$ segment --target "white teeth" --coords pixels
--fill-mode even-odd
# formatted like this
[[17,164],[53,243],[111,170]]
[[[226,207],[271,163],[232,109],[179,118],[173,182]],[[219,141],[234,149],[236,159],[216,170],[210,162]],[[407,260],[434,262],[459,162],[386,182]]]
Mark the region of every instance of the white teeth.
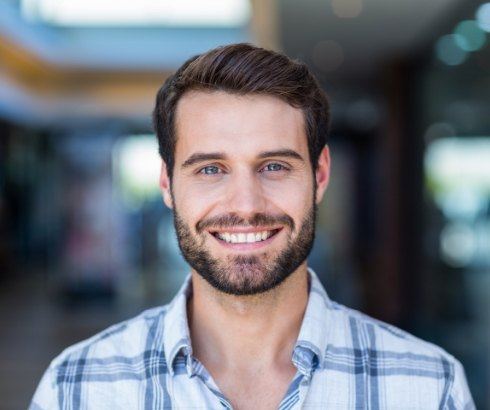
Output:
[[225,232],[226,233],[218,233],[217,235],[220,239],[225,241],[229,243],[252,243],[262,241],[268,239],[272,235],[272,231],[261,231],[263,232],[249,233],[239,233],[237,234]]

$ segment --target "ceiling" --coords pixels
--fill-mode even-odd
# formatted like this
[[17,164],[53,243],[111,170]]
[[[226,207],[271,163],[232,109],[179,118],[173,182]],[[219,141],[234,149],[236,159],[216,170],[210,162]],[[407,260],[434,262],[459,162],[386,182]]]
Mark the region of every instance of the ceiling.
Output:
[[[351,80],[373,72],[389,59],[412,52],[425,45],[442,33],[438,32],[448,25],[465,2],[469,7],[472,0],[338,0],[308,0],[300,2],[296,0],[281,0],[281,36],[285,51],[290,55],[309,62],[321,72],[327,73],[330,78]],[[321,58],[322,48],[340,56],[340,64],[336,65]],[[354,6],[349,9],[345,4],[360,4],[356,10]],[[339,17],[339,15],[346,15],[358,13],[356,17]],[[344,4],[343,10],[338,4]]]
[[228,27],[64,27],[24,21],[20,13],[18,0],[1,0],[0,9],[0,113],[15,113],[15,100],[18,106],[17,114],[24,117],[27,106],[39,119],[71,114],[98,115],[125,115],[146,116],[153,103],[153,96],[162,79],[189,57],[220,44],[247,41],[279,48],[291,56],[307,62],[321,78],[333,83],[355,84],[378,73],[388,61],[432,45],[436,38],[454,25],[462,11],[472,12],[480,1],[474,0],[252,0],[252,21],[248,26]]

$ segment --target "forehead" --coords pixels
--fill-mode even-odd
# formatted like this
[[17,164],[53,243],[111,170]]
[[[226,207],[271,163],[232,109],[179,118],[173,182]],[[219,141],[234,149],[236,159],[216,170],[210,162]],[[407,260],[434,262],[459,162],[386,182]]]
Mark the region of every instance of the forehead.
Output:
[[303,153],[307,153],[307,140],[302,110],[291,106],[277,97],[256,94],[238,95],[220,91],[191,91],[183,96],[177,105],[175,126],[177,139],[176,148],[176,158],[187,155],[196,151],[218,151],[225,152],[230,155],[248,155],[253,156],[256,152],[278,149],[290,149]]

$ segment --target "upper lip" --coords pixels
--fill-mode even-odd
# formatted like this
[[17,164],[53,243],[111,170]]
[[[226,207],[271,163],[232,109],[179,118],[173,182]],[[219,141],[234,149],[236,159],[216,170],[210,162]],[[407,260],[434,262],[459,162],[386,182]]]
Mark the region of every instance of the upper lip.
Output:
[[276,227],[242,227],[226,228],[214,229],[210,229],[209,232],[212,233],[228,233],[232,234],[245,233],[257,233],[259,232],[277,230],[283,228],[280,226]]

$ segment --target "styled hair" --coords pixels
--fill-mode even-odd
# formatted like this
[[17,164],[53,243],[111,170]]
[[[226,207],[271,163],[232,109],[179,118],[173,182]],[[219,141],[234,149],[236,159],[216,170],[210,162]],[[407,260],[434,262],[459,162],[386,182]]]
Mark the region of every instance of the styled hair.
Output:
[[326,143],[330,118],[329,102],[326,95],[306,65],[299,61],[293,60],[282,54],[245,43],[239,43],[219,47],[188,59],[172,76],[167,79],[157,93],[155,107],[153,113],[153,124],[158,140],[160,155],[166,164],[169,177],[172,180],[176,144],[175,115],[178,102],[183,95],[191,90],[222,91],[238,95],[259,94],[274,96],[303,111],[305,123],[309,155],[313,170],[317,169],[319,155]]

